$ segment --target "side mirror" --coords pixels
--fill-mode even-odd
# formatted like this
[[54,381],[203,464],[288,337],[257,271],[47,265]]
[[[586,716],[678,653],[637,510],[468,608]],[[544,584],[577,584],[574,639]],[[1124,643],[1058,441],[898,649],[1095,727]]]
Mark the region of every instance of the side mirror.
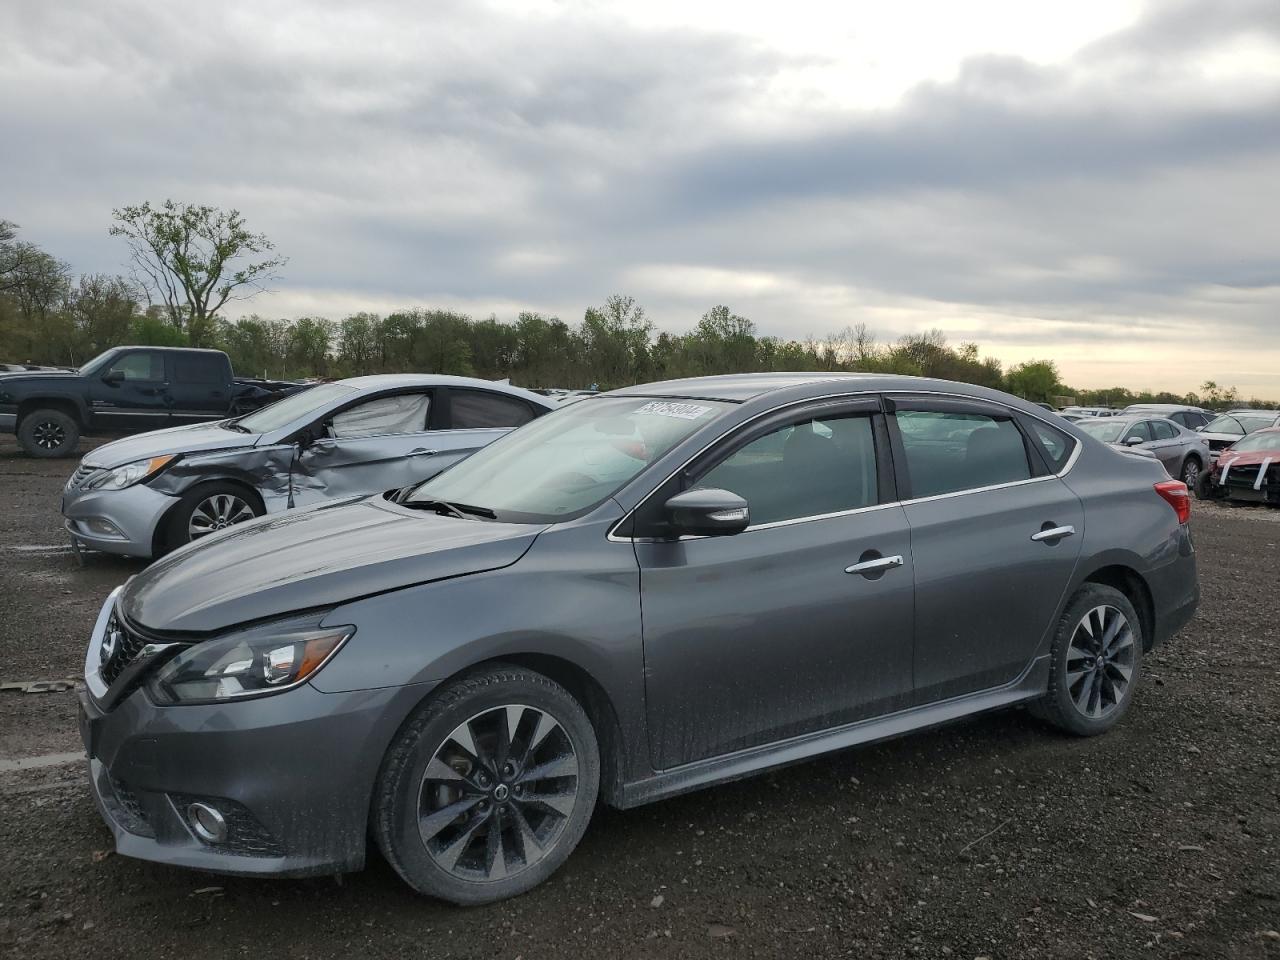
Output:
[[690,490],[670,498],[664,506],[674,533],[702,536],[734,535],[744,530],[751,524],[748,502],[738,495],[723,489],[710,488]]
[[1137,446],[1144,442],[1140,436],[1130,436],[1123,441],[1126,446]]
[[125,375],[123,371],[119,370],[111,370],[104,374],[101,379],[105,383],[113,385],[121,383],[125,380]]

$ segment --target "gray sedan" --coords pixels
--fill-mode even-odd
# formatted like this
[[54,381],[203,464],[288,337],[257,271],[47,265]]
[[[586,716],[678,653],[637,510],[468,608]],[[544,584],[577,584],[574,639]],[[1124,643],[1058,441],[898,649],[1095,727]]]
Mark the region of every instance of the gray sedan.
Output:
[[1200,434],[1164,417],[1139,414],[1127,414],[1120,416],[1097,420],[1083,420],[1075,423],[1079,429],[1106,443],[1149,451],[1163,463],[1170,476],[1181,479],[1193,491],[1203,472],[1210,464],[1210,448]]
[[1105,733],[1132,707],[1145,653],[1189,622],[1199,597],[1187,488],[1152,460],[1120,453],[1034,405],[999,392],[944,381],[871,375],[763,374],[654,383],[587,398],[514,431],[395,501],[375,497],[260,518],[202,539],[141,572],[106,600],[88,646],[81,726],[94,793],[120,853],[177,866],[252,875],[331,874],[363,866],[370,841],[414,889],[459,904],[482,903],[521,893],[549,877],[581,839],[598,800],[623,808],[1018,703],[1075,736]]
[[139,557],[155,557],[215,531],[264,515],[337,497],[366,495],[414,484],[435,475],[496,438],[554,408],[549,398],[503,384],[469,378],[407,374],[363,377],[321,384],[242,417],[153,431],[109,443],[88,453],[67,483],[61,504],[73,546]]

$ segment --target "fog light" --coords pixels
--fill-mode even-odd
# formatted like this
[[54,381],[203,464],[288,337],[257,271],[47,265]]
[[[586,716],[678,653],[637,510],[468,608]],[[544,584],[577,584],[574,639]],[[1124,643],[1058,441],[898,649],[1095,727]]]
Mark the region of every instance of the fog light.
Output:
[[209,805],[197,802],[190,804],[187,810],[188,820],[193,830],[200,839],[211,844],[218,844],[226,841],[228,833],[227,825],[224,817],[218,810]]
[[90,517],[84,524],[92,534],[105,537],[122,537],[123,535],[117,526],[109,520],[99,517]]

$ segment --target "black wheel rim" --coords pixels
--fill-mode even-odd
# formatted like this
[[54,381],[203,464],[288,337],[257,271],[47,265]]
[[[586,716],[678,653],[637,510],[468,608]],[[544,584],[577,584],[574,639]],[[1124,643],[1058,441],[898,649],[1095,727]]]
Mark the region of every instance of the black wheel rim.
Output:
[[418,793],[417,817],[420,838],[432,860],[452,876],[472,882],[497,882],[516,875],[544,859],[554,849],[576,804],[580,765],[572,741],[559,721],[543,709],[513,703],[489,709],[458,725],[435,752],[424,773]]
[[57,449],[66,442],[66,433],[62,425],[54,421],[44,421],[35,425],[32,434],[33,442],[42,449],[51,450]]
[[1104,718],[1118,708],[1132,683],[1136,652],[1134,632],[1125,615],[1114,606],[1102,605],[1092,609],[1080,620],[1073,632],[1067,656],[1066,671],[1066,687],[1076,710],[1084,717],[1095,720]]
[[188,525],[188,537],[193,540],[235,524],[254,518],[254,512],[245,500],[233,494],[216,494],[199,502],[192,512]]

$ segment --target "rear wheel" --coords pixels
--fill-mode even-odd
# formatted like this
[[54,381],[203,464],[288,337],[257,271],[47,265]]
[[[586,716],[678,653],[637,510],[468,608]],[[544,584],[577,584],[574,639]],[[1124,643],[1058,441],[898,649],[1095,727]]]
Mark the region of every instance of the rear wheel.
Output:
[[486,903],[522,894],[550,876],[577,846],[593,811],[599,783],[599,757],[595,733],[582,707],[566,690],[543,675],[514,666],[498,665],[452,683],[426,703],[408,722],[385,758],[375,797],[374,832],[381,851],[401,877],[419,892],[461,905]]
[[1192,456],[1187,458],[1183,465],[1180,478],[1190,491],[1196,491],[1200,482],[1202,471],[1202,464],[1198,458]]
[[75,419],[63,411],[55,409],[40,409],[24,416],[17,430],[19,442],[28,455],[41,458],[57,458],[71,455],[77,447],[80,437],[80,429]]
[[195,488],[184,495],[169,517],[165,541],[168,548],[173,549],[215,532],[262,515],[265,511],[258,499],[245,488],[235,483],[208,483]]
[[1036,714],[1063,730],[1082,736],[1091,736],[1106,732],[1118,722],[1130,706],[1139,677],[1144,642],[1140,619],[1125,594],[1109,586],[1089,582],[1079,590],[1068,605],[1058,625],[1051,649],[1051,674],[1047,693],[1032,706]]

